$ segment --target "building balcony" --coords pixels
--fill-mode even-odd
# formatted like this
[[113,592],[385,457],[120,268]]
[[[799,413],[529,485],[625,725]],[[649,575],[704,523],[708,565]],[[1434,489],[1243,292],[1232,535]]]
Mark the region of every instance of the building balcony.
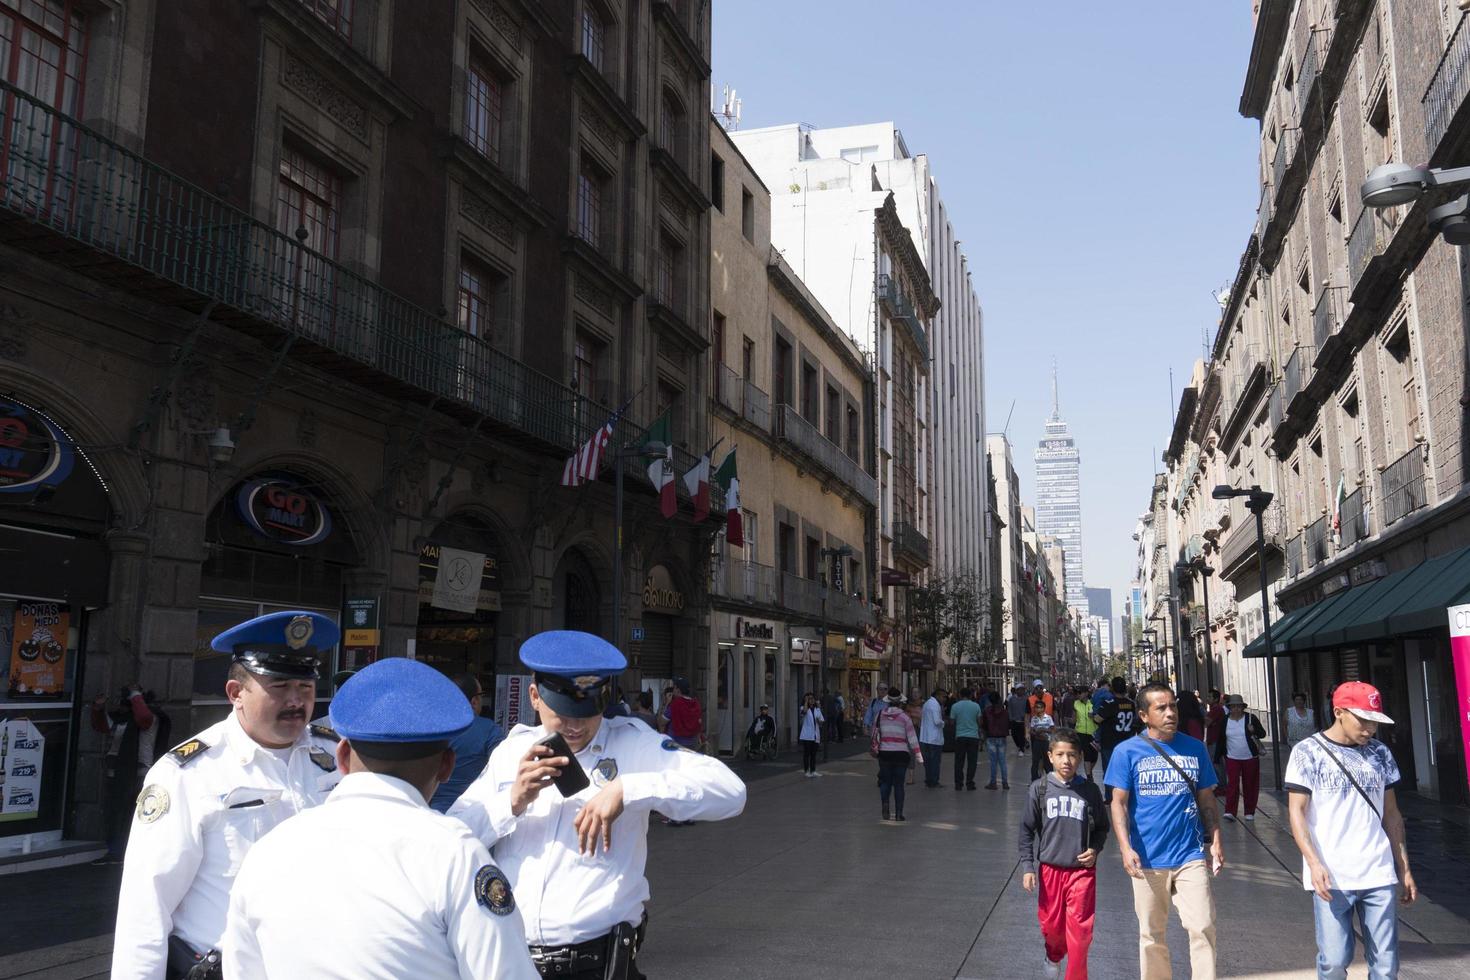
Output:
[[907,330],[911,338],[920,351],[923,370],[927,370],[927,365],[930,355],[926,330],[915,309],[913,302],[902,291],[897,281],[889,274],[879,274],[878,279],[879,297],[892,319],[902,324]]
[[1329,519],[1324,515],[1307,526],[1302,533],[1303,561],[1305,569],[1309,569],[1326,561],[1328,557],[1328,541],[1330,533]]
[[876,506],[878,499],[877,479],[867,473],[836,444],[822,434],[791,405],[778,406],[776,437],[795,448],[807,459],[816,463],[833,477],[847,486],[870,505]]
[[1304,570],[1303,559],[1303,546],[1302,535],[1298,534],[1286,542],[1285,550],[1287,570],[1286,577],[1291,580],[1300,576]]
[[1305,126],[1304,116],[1307,110],[1314,87],[1320,75],[1321,57],[1318,40],[1320,32],[1309,30],[1307,34],[1307,42],[1296,84],[1296,117],[1300,126]]
[[1426,495],[1424,457],[1420,446],[1416,445],[1402,456],[1384,468],[1380,473],[1382,526],[1386,528],[1427,504]]
[[1187,563],[1194,562],[1202,556],[1203,552],[1204,540],[1202,535],[1191,535],[1185,543],[1181,551],[1180,560]]
[[776,570],[772,567],[745,560],[728,559],[712,563],[711,595],[720,598],[773,608],[780,608],[780,591]]
[[892,524],[892,541],[895,554],[906,558],[918,565],[926,567],[930,564],[930,551],[928,539],[911,523],[899,521]]
[[1378,275],[1384,263],[1375,261],[1382,256],[1392,238],[1392,229],[1386,224],[1382,212],[1378,209],[1363,206],[1350,233],[1348,244],[1349,271],[1351,298],[1355,303],[1369,288]]
[[727,365],[722,364],[715,375],[716,402],[737,417],[741,418],[763,431],[771,432],[771,415],[769,395],[747,379],[743,378]]
[[[1283,129],[1277,144],[1272,163],[1272,187],[1277,194],[1281,193],[1286,184],[1285,178],[1299,142],[1300,130],[1295,128]],[[1275,203],[1278,208],[1283,202],[1278,199]]]
[[[1243,498],[1231,498],[1230,503],[1230,527],[1223,539],[1220,552],[1220,568],[1222,578],[1231,579],[1250,566],[1257,553],[1258,537],[1255,515],[1248,509]],[[1261,516],[1266,548],[1279,553],[1282,549],[1282,528],[1281,507],[1279,501],[1273,501]]]
[[1345,288],[1328,285],[1322,289],[1313,312],[1313,334],[1316,353],[1315,365],[1324,368],[1336,359],[1341,342],[1339,335],[1346,318]]
[[1284,425],[1285,419],[1285,406],[1282,394],[1282,385],[1278,382],[1272,389],[1268,401],[1268,414],[1270,431],[1274,433]]
[[815,623],[826,622],[830,628],[858,630],[871,621],[870,606],[854,596],[839,593],[824,586],[820,581],[803,577],[791,572],[779,572],[779,606],[788,613]]
[[[571,452],[589,434],[587,420],[612,414],[605,407],[440,318],[215,197],[9,85],[0,83],[7,100],[0,138],[0,237],[116,288],[193,312],[207,309],[209,318],[340,379],[388,396],[426,404],[550,456]],[[630,443],[641,437],[643,429],[624,416],[616,437]],[[683,469],[693,464],[692,455],[676,452]]]
[[1291,407],[1297,396],[1304,390],[1311,379],[1312,364],[1315,359],[1315,347],[1299,345],[1288,358],[1283,373],[1283,382],[1282,395],[1288,414],[1292,411]]
[[1467,13],[1462,15],[1443,52],[1422,100],[1428,157],[1432,159],[1470,92],[1470,29],[1467,25]]
[[1340,511],[1341,526],[1340,531],[1340,548],[1345,549],[1368,537],[1369,533],[1363,488],[1359,488],[1344,498]]

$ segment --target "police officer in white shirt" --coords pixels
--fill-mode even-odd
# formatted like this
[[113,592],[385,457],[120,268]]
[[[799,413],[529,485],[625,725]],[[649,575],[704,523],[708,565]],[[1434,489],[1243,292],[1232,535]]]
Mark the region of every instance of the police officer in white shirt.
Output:
[[343,778],[325,805],[288,820],[250,850],[233,887],[223,948],[225,976],[233,980],[304,977],[314,980],[479,980],[536,980],[513,891],[487,850],[462,822],[430,810],[426,802],[453,770],[455,754],[448,741],[468,728],[475,715],[457,685],[427,664],[392,657],[367,666],[347,682],[331,704],[332,724],[341,738],[335,757]]
[[287,817],[322,802],[340,778],[334,756],[336,739],[326,727],[308,725],[315,700],[318,658],[338,643],[339,629],[330,619],[315,613],[288,611],[260,616],[216,636],[212,648],[233,655],[225,692],[234,709],[228,718],[172,749],[149,769],[137,802],[122,875],[111,972],[112,980],[208,980],[219,976],[219,942],[224,930],[230,887],[250,846]]
[[[533,961],[543,977],[641,978],[635,959],[642,940],[649,889],[645,874],[649,814],[655,810],[674,821],[727,819],[742,812],[747,794],[743,782],[716,759],[686,749],[631,717],[602,718],[613,679],[627,666],[622,653],[601,638],[576,631],[550,631],[531,638],[521,646],[520,659],[536,676],[528,692],[542,724],[516,726],[492,755],[486,770],[450,809],[486,843],[516,889]],[[551,784],[572,762],[539,742],[558,733],[591,783],[567,799]]]

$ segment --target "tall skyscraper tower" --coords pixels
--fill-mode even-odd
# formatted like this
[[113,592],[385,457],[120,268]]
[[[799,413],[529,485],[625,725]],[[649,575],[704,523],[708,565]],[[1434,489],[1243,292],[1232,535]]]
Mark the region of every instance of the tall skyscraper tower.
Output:
[[1035,452],[1036,484],[1036,520],[1038,533],[1059,538],[1064,546],[1067,605],[1088,615],[1089,605],[1083,574],[1082,532],[1080,497],[1080,455],[1066,423],[1060,415],[1056,366],[1053,362],[1053,412],[1045,424],[1045,433]]

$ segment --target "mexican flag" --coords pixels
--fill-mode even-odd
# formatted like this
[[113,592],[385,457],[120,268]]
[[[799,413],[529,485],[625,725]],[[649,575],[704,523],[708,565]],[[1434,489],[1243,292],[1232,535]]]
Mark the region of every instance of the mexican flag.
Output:
[[714,482],[722,488],[725,494],[727,510],[726,539],[728,545],[738,547],[743,546],[743,524],[739,496],[739,480],[737,472],[737,447],[730,450],[714,475]]
[[651,482],[660,495],[660,509],[663,517],[672,518],[677,512],[674,458],[670,423],[667,414],[659,419],[647,430],[643,443],[645,448],[655,442],[662,443],[664,447],[664,454],[654,459],[647,471]]
[[1345,501],[1346,494],[1345,481],[1345,474],[1340,474],[1336,493],[1334,498],[1331,525],[1335,545],[1341,546],[1342,517],[1342,507]]
[[708,517],[710,498],[710,456],[707,452],[699,460],[682,478],[694,503],[694,520],[699,523]]

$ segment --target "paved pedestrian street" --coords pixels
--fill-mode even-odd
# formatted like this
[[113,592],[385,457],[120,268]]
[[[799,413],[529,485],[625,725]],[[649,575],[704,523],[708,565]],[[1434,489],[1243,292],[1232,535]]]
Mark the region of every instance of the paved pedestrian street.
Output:
[[[946,756],[944,788],[909,787],[905,823],[880,820],[873,764],[854,741],[837,745],[818,779],[803,779],[794,760],[735,764],[749,783],[746,813],[733,821],[674,828],[653,821],[649,839],[650,927],[642,967],[651,978],[757,980],[761,978],[892,978],[896,980],[1006,980],[1041,976],[1041,947],[1033,897],[1021,890],[1015,839],[1027,771],[1012,780],[1012,791],[955,792],[948,783],[951,756]],[[1299,861],[1278,803],[1266,793],[1255,824],[1226,824],[1227,868],[1216,883],[1220,976],[1276,980],[1307,980],[1315,975],[1311,903],[1294,875]],[[29,980],[73,980],[106,976],[118,868],[82,866],[0,878],[7,914],[0,926],[0,948],[24,951],[0,956],[0,977]],[[1410,822],[1411,843],[1432,848],[1416,857],[1421,901],[1401,916],[1402,979],[1470,976],[1470,925],[1464,886],[1468,869],[1463,853],[1443,855],[1441,836]],[[1111,838],[1100,865],[1098,907],[1090,975],[1102,979],[1137,977],[1137,932],[1129,885]],[[1177,977],[1189,976],[1186,935],[1171,921],[1170,942]],[[1366,977],[1360,958],[1350,977]]]

